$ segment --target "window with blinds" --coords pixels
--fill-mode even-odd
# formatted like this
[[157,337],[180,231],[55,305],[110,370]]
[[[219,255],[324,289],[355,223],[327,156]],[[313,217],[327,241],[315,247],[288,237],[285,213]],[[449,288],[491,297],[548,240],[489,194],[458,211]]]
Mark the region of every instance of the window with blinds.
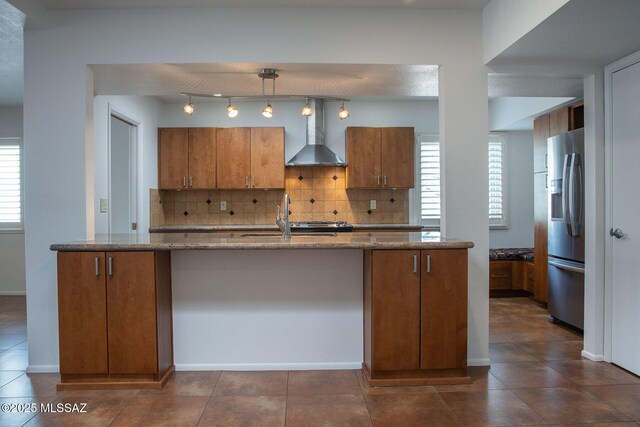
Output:
[[21,228],[23,215],[22,208],[21,148],[20,141],[15,139],[5,139],[0,141],[0,228]]
[[488,155],[489,185],[489,218],[490,226],[497,227],[505,227],[508,225],[507,220],[505,195],[506,197],[505,178],[505,143],[504,138],[500,135],[493,134],[489,136]]
[[421,223],[428,225],[439,225],[441,212],[440,181],[440,148],[436,136],[423,136],[419,139],[420,179],[420,197],[419,206]]

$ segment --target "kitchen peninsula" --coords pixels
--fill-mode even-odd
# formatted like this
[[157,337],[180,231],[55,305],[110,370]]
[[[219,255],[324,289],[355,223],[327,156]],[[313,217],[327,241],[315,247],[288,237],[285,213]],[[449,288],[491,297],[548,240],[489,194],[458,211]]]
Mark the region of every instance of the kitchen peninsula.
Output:
[[58,289],[61,389],[94,388],[160,388],[176,368],[180,370],[364,369],[370,385],[383,386],[469,382],[466,372],[467,320],[467,249],[473,247],[473,242],[444,239],[434,232],[366,232],[329,235],[293,235],[290,241],[274,234],[235,233],[158,233],[138,235],[97,236],[95,240],[55,244],[50,249],[58,252]]

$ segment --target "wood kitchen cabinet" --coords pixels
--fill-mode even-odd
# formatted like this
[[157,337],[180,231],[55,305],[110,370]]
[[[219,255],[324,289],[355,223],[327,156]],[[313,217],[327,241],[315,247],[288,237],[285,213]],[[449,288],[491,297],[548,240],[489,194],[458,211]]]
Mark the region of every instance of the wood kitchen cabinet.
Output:
[[161,388],[173,370],[170,252],[58,252],[58,298],[60,369],[61,381],[57,389],[118,388]]
[[249,188],[272,189],[284,189],[285,172],[284,165],[284,128],[273,127],[275,128],[217,128],[217,135],[217,183],[219,189],[242,189]]
[[471,382],[466,374],[467,354],[467,249],[442,250],[382,250],[364,251],[364,370],[370,386],[389,386]]
[[386,127],[382,128],[370,127],[347,127],[346,132],[346,155],[347,159],[346,178],[346,185],[348,189],[362,188],[366,189],[385,188],[414,188],[414,129],[409,127]]
[[160,189],[207,189],[216,188],[216,128],[158,128],[158,185]]
[[534,175],[534,258],[535,262],[534,269],[534,298],[541,302],[546,303],[548,295],[548,204],[547,185],[548,173],[538,173]]

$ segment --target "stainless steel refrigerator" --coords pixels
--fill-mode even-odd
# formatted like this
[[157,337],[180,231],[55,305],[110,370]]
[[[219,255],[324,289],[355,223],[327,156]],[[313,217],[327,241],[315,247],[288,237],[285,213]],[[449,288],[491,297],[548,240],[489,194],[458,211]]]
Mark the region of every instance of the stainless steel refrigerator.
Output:
[[579,129],[549,138],[547,147],[548,159],[548,276],[549,280],[548,311],[551,318],[564,322],[580,329],[584,329],[584,230],[584,129]]

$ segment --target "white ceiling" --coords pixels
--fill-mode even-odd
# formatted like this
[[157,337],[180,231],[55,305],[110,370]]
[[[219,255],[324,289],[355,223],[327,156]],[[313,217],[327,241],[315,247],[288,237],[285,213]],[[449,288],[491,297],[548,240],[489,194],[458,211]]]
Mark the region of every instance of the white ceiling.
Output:
[[426,8],[457,9],[482,9],[490,0],[325,0],[321,1],[315,0],[38,0],[46,9],[92,9],[125,8],[198,7],[218,7],[222,6],[239,7],[333,7],[356,8],[384,7],[388,8],[401,7]]
[[5,0],[0,0],[0,106],[6,106],[21,105],[23,94],[23,29],[25,17],[22,13],[9,4]]

